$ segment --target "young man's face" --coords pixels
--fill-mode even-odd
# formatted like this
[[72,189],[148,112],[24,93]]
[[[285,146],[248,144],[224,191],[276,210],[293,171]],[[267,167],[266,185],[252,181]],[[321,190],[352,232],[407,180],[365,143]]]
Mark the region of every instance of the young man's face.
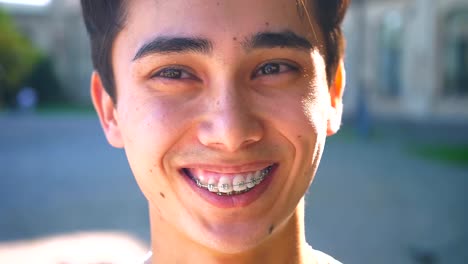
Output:
[[312,12],[310,22],[292,0],[238,0],[234,1],[188,0],[154,1],[150,0],[129,1],[125,26],[115,40],[112,55],[118,102],[115,106],[102,89],[97,74],[93,81],[93,96],[108,139],[113,146],[125,148],[131,168],[142,191],[149,201],[152,217],[176,230],[178,235],[205,246],[227,252],[234,252],[253,247],[287,224],[312,180],[319,162],[327,133],[333,133],[340,116],[341,80],[333,87],[327,87],[324,59],[318,51],[323,48],[321,32],[316,24]]

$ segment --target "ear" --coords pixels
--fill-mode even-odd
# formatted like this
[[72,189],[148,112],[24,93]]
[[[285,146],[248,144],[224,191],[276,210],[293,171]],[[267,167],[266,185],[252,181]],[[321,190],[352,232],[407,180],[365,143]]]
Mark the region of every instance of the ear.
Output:
[[105,90],[100,77],[98,73],[94,71],[91,78],[91,95],[93,103],[98,115],[102,127],[109,144],[117,148],[123,148],[123,142],[118,124],[118,117],[116,109],[114,103],[112,99]]
[[330,136],[336,133],[340,128],[343,109],[343,95],[346,82],[346,76],[343,59],[338,65],[334,81],[329,89],[330,99],[330,107],[328,113],[327,135]]

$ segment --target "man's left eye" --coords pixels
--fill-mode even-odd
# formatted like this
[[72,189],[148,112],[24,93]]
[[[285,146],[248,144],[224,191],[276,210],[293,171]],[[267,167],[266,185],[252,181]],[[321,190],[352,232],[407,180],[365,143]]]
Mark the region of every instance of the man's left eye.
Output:
[[189,79],[194,78],[194,76],[185,70],[180,68],[174,67],[169,67],[161,70],[152,75],[152,78],[160,78],[177,80],[184,79]]
[[257,69],[253,76],[253,78],[265,75],[274,75],[295,70],[298,68],[286,63],[274,62],[270,62],[262,65]]

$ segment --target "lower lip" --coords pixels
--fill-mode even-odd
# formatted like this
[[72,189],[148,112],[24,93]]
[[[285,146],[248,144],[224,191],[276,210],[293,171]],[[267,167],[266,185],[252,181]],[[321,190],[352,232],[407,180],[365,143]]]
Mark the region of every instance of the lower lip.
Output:
[[271,170],[269,174],[265,177],[263,181],[247,192],[242,194],[229,196],[222,196],[202,188],[198,187],[196,183],[186,175],[182,172],[183,175],[186,180],[191,188],[195,192],[210,204],[219,208],[234,208],[245,207],[257,200],[268,188],[272,181],[278,165],[274,165]]

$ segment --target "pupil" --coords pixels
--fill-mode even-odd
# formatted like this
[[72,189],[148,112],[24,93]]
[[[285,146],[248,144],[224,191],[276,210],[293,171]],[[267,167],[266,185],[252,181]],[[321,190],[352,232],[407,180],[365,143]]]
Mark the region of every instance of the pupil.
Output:
[[163,76],[167,78],[179,78],[181,74],[179,70],[174,70],[168,69],[170,70],[166,70],[163,72]]
[[265,66],[263,72],[264,74],[268,74],[277,73],[278,71],[278,65],[274,64],[268,64],[266,65]]

